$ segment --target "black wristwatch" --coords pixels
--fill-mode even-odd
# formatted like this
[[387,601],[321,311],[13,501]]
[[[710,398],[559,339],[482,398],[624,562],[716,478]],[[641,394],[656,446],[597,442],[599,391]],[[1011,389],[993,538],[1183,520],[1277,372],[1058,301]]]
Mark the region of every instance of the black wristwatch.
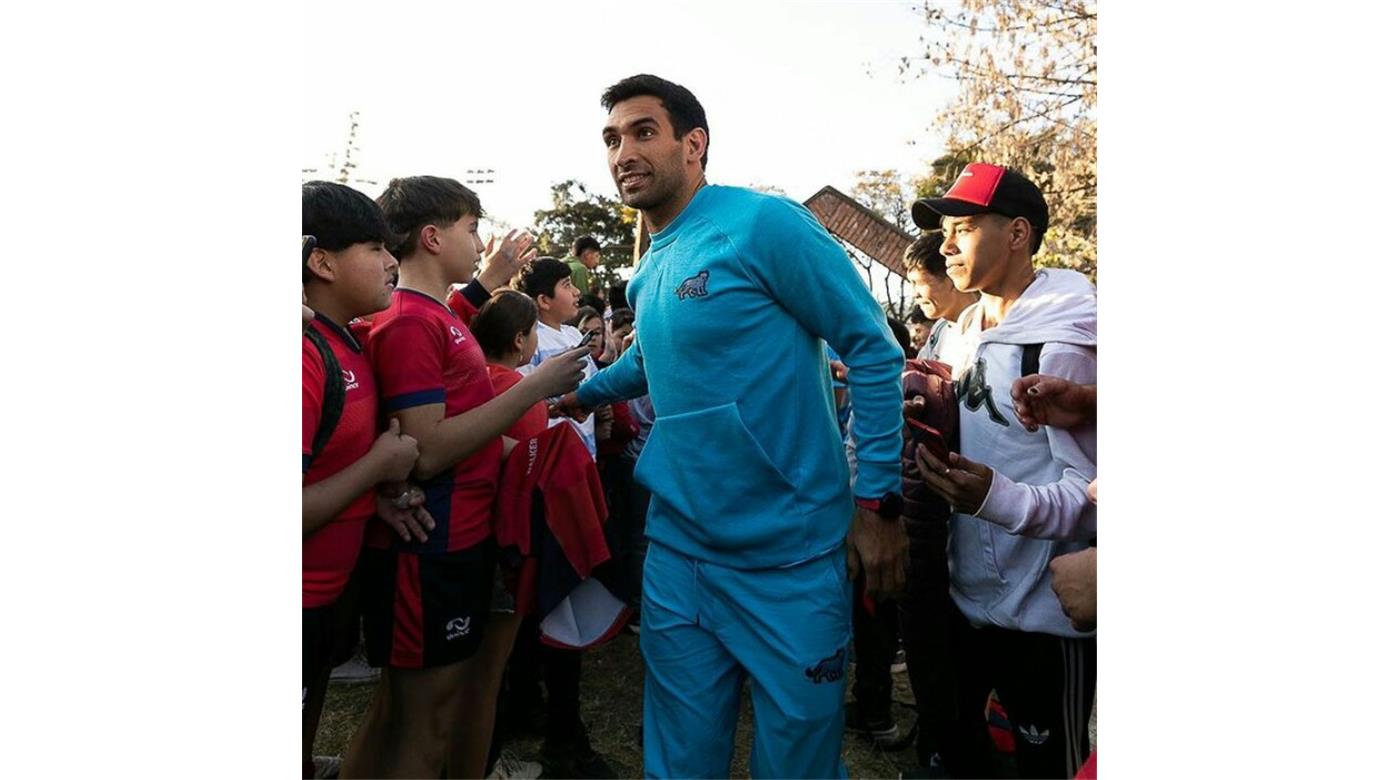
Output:
[[883,519],[894,520],[899,518],[903,509],[903,498],[901,493],[890,492],[879,499],[856,498],[855,503],[859,506],[875,513]]

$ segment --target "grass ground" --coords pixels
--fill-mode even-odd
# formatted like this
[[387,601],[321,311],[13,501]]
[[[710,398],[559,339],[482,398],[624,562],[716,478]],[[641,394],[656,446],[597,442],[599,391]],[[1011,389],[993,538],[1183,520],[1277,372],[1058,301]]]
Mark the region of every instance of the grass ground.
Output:
[[[642,755],[637,739],[642,707],[643,670],[637,637],[625,632],[610,643],[585,653],[581,689],[581,714],[588,725],[592,744],[623,778],[641,777]],[[369,702],[374,685],[332,685],[328,694],[315,749],[317,755],[341,755]],[[895,778],[901,770],[917,765],[912,747],[896,753],[882,752],[863,739],[847,734],[843,746],[843,758],[851,778]],[[751,708],[745,695],[737,731],[731,777],[746,778],[753,725]],[[515,739],[505,746],[523,759],[538,760],[540,739]],[[894,674],[894,701],[912,702],[906,673]],[[903,734],[914,724],[913,711],[896,703],[892,710]]]

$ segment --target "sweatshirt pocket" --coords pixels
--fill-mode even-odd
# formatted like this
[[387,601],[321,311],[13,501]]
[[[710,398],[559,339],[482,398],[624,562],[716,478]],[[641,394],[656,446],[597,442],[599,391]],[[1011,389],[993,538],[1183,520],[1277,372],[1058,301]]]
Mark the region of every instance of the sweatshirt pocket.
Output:
[[657,418],[635,471],[636,479],[652,491],[654,497],[682,521],[685,527],[676,529],[701,545],[715,549],[743,548],[754,551],[782,543],[800,543],[803,518],[795,503],[795,487],[775,465],[741,419],[737,405],[732,403],[704,410]]

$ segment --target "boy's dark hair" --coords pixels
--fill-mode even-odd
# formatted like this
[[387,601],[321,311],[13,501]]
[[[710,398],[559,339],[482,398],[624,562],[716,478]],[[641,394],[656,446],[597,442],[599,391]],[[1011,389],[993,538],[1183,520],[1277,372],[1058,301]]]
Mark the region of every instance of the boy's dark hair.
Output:
[[606,310],[606,306],[603,300],[597,296],[590,294],[585,291],[579,298],[579,305],[582,307],[588,307],[599,312]]
[[567,264],[553,257],[539,257],[526,264],[512,280],[511,287],[526,294],[533,301],[540,295],[552,298],[558,282],[571,277],[571,270]]
[[922,308],[918,306],[914,306],[910,315],[909,319],[912,324],[931,323],[931,319],[923,312]]
[[625,326],[634,325],[635,321],[635,314],[631,309],[614,307],[610,319],[614,330]]
[[903,323],[892,317],[887,317],[887,323],[905,355],[907,359],[911,359],[915,356],[916,351],[912,349],[910,333]]
[[607,291],[608,304],[615,312],[621,309],[629,309],[629,305],[626,297],[626,282],[620,282],[611,286]]
[[572,245],[571,254],[574,257],[581,257],[584,252],[590,250],[595,250],[601,252],[601,246],[597,240],[591,236],[580,236],[575,239]]
[[701,159],[702,171],[707,166],[710,133],[704,109],[692,92],[682,86],[650,74],[639,74],[624,79],[607,88],[601,98],[602,106],[610,112],[617,103],[639,96],[652,96],[660,99],[672,125],[675,139],[678,140],[697,126],[705,131],[707,138],[706,150]]
[[517,335],[527,333],[535,327],[538,317],[537,307],[532,299],[517,290],[503,289],[496,291],[474,317],[470,329],[486,356],[498,359],[514,350],[514,340]]
[[[378,205],[366,195],[345,185],[323,181],[312,181],[302,184],[302,235],[315,237],[315,246],[330,251],[339,251],[358,243],[390,243],[393,237],[391,229],[385,215]],[[310,281],[312,275],[303,261],[303,283]]]
[[947,277],[945,260],[939,252],[939,248],[943,242],[943,234],[941,230],[927,231],[921,235],[906,248],[903,259],[905,271],[911,273],[918,270],[924,271],[938,278]]
[[576,316],[568,323],[576,328],[581,328],[582,323],[592,318],[596,318],[601,319],[602,316],[598,310],[591,306],[581,305]]
[[382,209],[395,236],[390,252],[400,261],[415,250],[422,227],[430,224],[446,228],[468,214],[478,217],[484,216],[479,197],[470,189],[453,179],[426,175],[391,179],[386,189],[376,200]]

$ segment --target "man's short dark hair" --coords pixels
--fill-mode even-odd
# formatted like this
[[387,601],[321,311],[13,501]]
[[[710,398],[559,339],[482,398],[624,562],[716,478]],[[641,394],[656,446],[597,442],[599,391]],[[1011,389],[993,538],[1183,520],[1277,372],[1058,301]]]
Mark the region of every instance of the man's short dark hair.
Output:
[[941,230],[925,232],[906,248],[903,260],[904,268],[908,274],[921,270],[939,278],[947,276],[945,261],[939,250],[944,238]]
[[540,294],[552,299],[555,294],[555,288],[560,280],[571,278],[571,270],[567,264],[553,257],[540,257],[528,262],[513,279],[511,286],[529,296],[533,302]]
[[580,236],[575,239],[572,245],[571,254],[574,257],[581,257],[585,251],[592,250],[601,252],[601,246],[597,240],[591,236]]
[[696,127],[704,130],[707,138],[706,149],[700,160],[703,171],[707,165],[710,133],[704,109],[693,93],[685,87],[650,74],[640,74],[624,79],[607,88],[601,98],[602,106],[609,111],[618,103],[639,96],[652,96],[660,99],[673,128],[674,137],[677,141]]
[[446,228],[468,214],[478,217],[484,216],[479,197],[470,189],[453,179],[426,175],[393,179],[377,200],[396,236],[390,251],[399,260],[413,253],[423,226],[430,224]]
[[[317,247],[333,252],[345,249],[356,243],[390,243],[393,237],[391,229],[385,215],[378,205],[366,195],[345,185],[323,181],[312,181],[302,184],[302,235],[315,237]],[[309,270],[303,265],[303,283],[308,282]]]

